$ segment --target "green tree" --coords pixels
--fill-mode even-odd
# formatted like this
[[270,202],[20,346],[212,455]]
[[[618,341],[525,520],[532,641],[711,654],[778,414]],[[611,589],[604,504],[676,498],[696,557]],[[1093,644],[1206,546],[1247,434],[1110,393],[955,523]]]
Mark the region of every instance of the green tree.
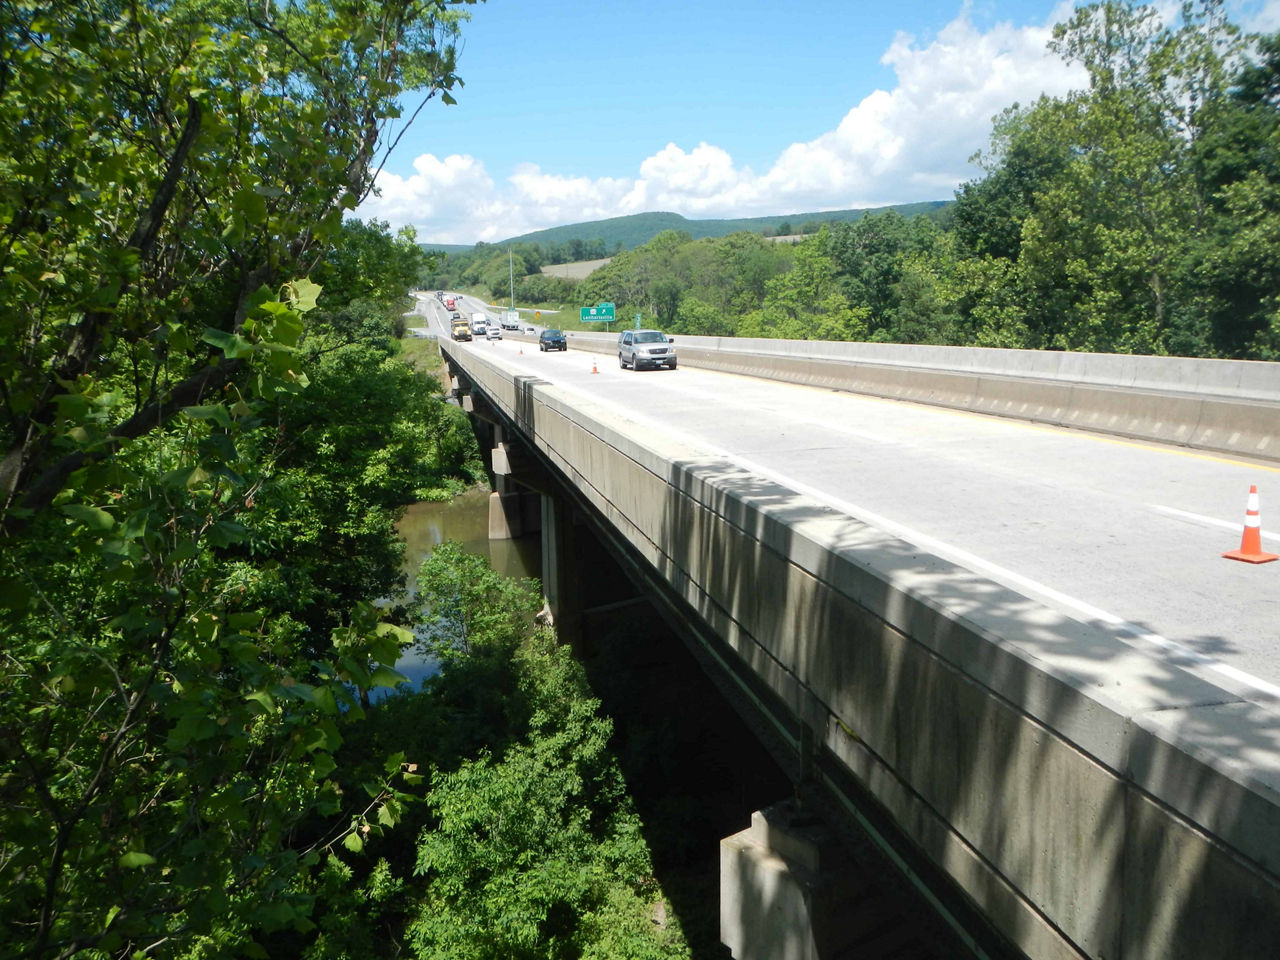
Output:
[[651,286],[650,293],[658,325],[664,328],[669,328],[675,320],[680,304],[682,293],[682,285],[672,277],[662,277],[654,282]]
[[1264,155],[1249,156],[1267,111],[1240,110],[1239,94],[1230,95],[1231,65],[1242,61],[1247,42],[1223,15],[1220,2],[1186,3],[1174,25],[1164,24],[1153,7],[1108,2],[1079,8],[1055,29],[1054,50],[1087,70],[1090,88],[1060,100],[1043,99],[1027,110],[1010,110],[997,123],[986,178],[962,188],[954,218],[962,255],[1010,260],[1016,265],[966,266],[956,274],[979,282],[960,296],[970,330],[985,337],[992,323],[1033,347],[1128,352],[1245,353],[1250,337],[1270,328],[1267,286],[1227,280],[1222,269],[1234,256],[1249,260],[1243,249],[1223,256],[1233,236],[1246,236],[1260,222],[1249,214],[1268,202],[1254,189],[1236,185],[1238,177]]
[[686,296],[680,301],[678,315],[671,325],[671,331],[692,335],[725,337],[734,335],[735,330],[731,320],[721,311],[694,296]]
[[743,335],[768,336],[792,339],[866,340],[868,314],[866,308],[852,308],[840,289],[832,260],[823,251],[817,239],[794,244],[795,262],[791,269],[768,280],[763,308],[750,324],[760,324],[760,332],[745,333],[751,326],[744,321]]
[[[398,682],[391,668],[406,636],[362,602],[341,611],[322,651],[307,643],[292,607],[264,601],[268,586],[290,562],[284,530],[254,519],[258,506],[281,501],[310,360],[302,317],[315,313],[319,286],[303,278],[342,233],[342,217],[371,189],[373,153],[406,88],[446,97],[453,85],[454,16],[443,3],[359,2],[335,8],[197,2],[103,6],[60,1],[10,4],[0,10],[5,42],[0,69],[0,289],[7,307],[0,325],[0,625],[4,632],[0,689],[0,884],[0,934],[14,956],[179,952],[201,937],[217,936],[224,951],[245,947],[264,930],[308,927],[309,898],[294,894],[296,875],[351,827],[331,778],[343,728],[360,716],[359,690]],[[304,822],[327,815],[347,825],[313,841],[296,833]],[[381,793],[399,768],[372,784]]]
[[1174,334],[1176,352],[1197,353],[1215,351],[1225,356],[1275,359],[1280,356],[1277,323],[1280,289],[1273,270],[1280,223],[1280,34],[1260,39],[1255,58],[1242,63],[1230,87],[1229,97],[1214,101],[1211,125],[1194,143],[1193,156],[1205,201],[1205,230],[1196,238],[1187,260],[1197,296],[1184,322]]
[[869,327],[873,334],[881,330],[890,331],[895,303],[894,286],[901,278],[901,264],[907,255],[920,249],[914,238],[912,223],[894,210],[885,213],[865,216],[854,222],[837,224],[821,234],[819,242],[832,264],[833,275],[838,276],[840,288],[850,304],[866,308],[869,314]]
[[608,745],[612,727],[588,689],[584,670],[548,628],[534,626],[532,614],[541,601],[535,583],[507,580],[453,543],[445,543],[424,562],[418,579],[425,619],[419,630],[423,645],[440,658],[440,670],[417,691],[400,692],[375,706],[343,752],[377,757],[393,752],[419,771],[429,771],[428,789],[414,788],[421,801],[392,797],[405,814],[381,836],[371,832],[358,851],[345,846],[330,850],[324,870],[309,880],[307,890],[317,897],[317,928],[301,952],[312,960],[389,953],[409,947],[418,957],[687,957],[678,924],[654,925],[654,908],[662,897],[639,823]]

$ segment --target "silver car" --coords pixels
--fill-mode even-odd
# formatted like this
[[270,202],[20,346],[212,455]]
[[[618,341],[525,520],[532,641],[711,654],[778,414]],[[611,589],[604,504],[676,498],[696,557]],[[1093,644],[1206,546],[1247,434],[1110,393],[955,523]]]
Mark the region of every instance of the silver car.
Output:
[[656,330],[641,329],[624,331],[619,337],[618,346],[619,367],[629,367],[637,371],[646,366],[658,367],[665,366],[674,370],[677,366],[677,355],[673,339]]

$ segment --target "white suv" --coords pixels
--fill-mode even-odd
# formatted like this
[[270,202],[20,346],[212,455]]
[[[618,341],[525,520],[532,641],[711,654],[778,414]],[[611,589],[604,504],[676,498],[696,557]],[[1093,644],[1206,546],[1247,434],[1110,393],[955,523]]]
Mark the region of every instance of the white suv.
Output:
[[624,331],[619,337],[618,346],[619,367],[630,367],[637,371],[645,366],[677,368],[677,356],[673,339],[656,330],[641,329]]

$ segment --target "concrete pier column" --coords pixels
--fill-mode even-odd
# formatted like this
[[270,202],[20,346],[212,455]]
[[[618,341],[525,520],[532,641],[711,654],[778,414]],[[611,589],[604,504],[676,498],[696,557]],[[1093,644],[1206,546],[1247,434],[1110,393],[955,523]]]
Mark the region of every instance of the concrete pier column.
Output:
[[492,445],[489,458],[493,476],[493,489],[489,501],[489,540],[512,539],[540,530],[541,498],[528,486],[541,478],[527,456],[522,457],[518,452],[518,443],[504,424],[495,422],[491,425]]
[[555,627],[560,641],[568,644],[575,652],[580,651],[582,642],[580,585],[574,555],[575,534],[571,508],[567,501],[544,493],[541,497],[541,550],[542,582],[546,613]]
[[819,821],[803,814],[792,800],[753,813],[751,827],[720,842],[720,937],[736,960],[829,960],[842,954],[858,937],[859,912],[851,909],[858,885],[846,854]]
[[523,517],[522,501],[524,496],[506,476],[500,474],[495,475],[494,490],[489,497],[488,536],[490,540],[513,539],[521,536],[526,532]]

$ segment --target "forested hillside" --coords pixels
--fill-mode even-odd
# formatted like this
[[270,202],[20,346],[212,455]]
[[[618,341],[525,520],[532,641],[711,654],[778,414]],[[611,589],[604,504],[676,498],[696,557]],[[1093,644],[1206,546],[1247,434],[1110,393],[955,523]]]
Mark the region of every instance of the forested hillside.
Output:
[[637,214],[605,220],[551,228],[515,237],[494,245],[504,247],[510,244],[535,244],[550,252],[565,246],[574,251],[577,240],[590,255],[575,256],[571,259],[589,259],[640,246],[666,230],[685,231],[694,239],[725,236],[744,231],[772,235],[815,233],[825,224],[856,221],[867,215],[894,211],[908,217],[920,215],[932,218],[945,218],[949,200],[898,205],[879,209],[854,209],[730,219],[688,219],[678,214],[661,212]]
[[475,277],[489,275],[489,265],[513,251],[522,259],[522,275],[536,272],[541,266],[604,258],[641,246],[667,230],[684,233],[694,239],[725,236],[745,231],[767,236],[815,235],[823,225],[857,221],[865,216],[892,211],[905,216],[924,216],[939,222],[948,222],[950,200],[899,205],[880,209],[857,209],[733,219],[688,219],[676,213],[652,212],[544,229],[496,243],[479,243],[471,248],[423,244],[424,250],[448,254],[437,259],[437,269],[424,279],[423,287],[442,289],[477,283]]
[[[621,318],[637,314],[676,333],[857,340],[1261,359],[1280,358],[1280,69],[1280,36],[1248,37],[1226,19],[1221,3],[1187,4],[1179,21],[1165,25],[1154,8],[1118,3],[1082,7],[1055,30],[1052,50],[1087,70],[1088,88],[1064,98],[1011,106],[995,120],[988,150],[979,157],[985,175],[961,186],[942,220],[883,212],[824,226],[819,234],[794,245],[774,245],[751,233],[700,239],[688,230],[668,230],[634,250],[620,250],[607,265],[579,283],[536,275],[548,252],[534,245],[513,245],[517,301],[578,307],[613,301]],[[507,295],[507,251],[490,248],[458,261],[446,278],[494,296]]]

